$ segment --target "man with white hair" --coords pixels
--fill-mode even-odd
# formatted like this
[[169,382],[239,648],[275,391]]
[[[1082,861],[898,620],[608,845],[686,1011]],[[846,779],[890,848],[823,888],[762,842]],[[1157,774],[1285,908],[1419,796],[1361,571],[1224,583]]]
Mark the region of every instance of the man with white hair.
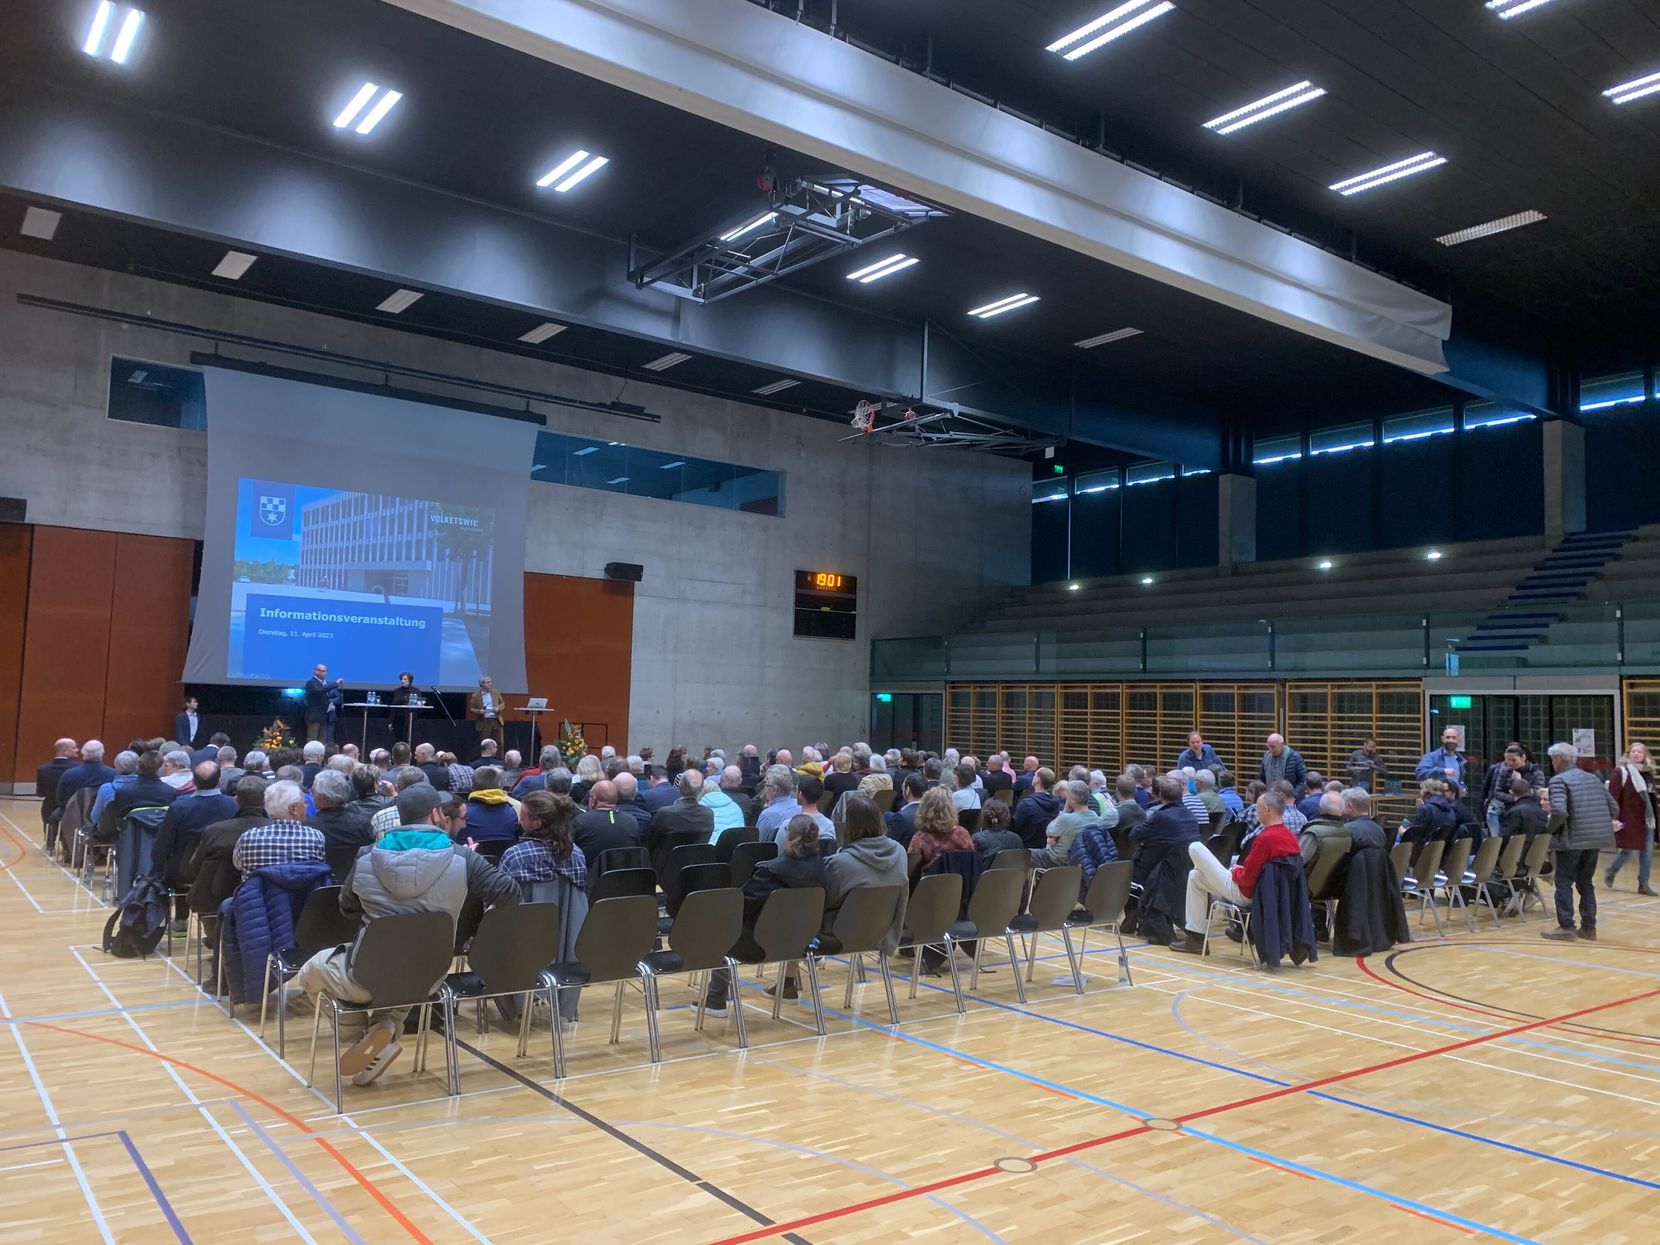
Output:
[[759,841],[765,842],[776,838],[779,830],[802,810],[795,797],[796,777],[794,770],[781,760],[767,769],[756,797],[762,808],[756,822]]
[[322,741],[313,740],[306,743],[302,750],[302,785],[305,790],[310,790],[317,775],[323,767],[327,749]]
[[[1551,834],[1557,927],[1541,932],[1545,939],[1568,941],[1597,939],[1597,906],[1594,883],[1599,852],[1613,850],[1615,829],[1620,826],[1618,804],[1600,780],[1580,765],[1579,750],[1571,743],[1557,742],[1547,750],[1553,772],[1549,785],[1549,830]],[[1574,891],[1578,889],[1580,925],[1576,933],[1574,918]]]
[[743,818],[741,825],[752,825],[757,818],[755,799],[742,790],[744,779],[742,770],[737,764],[725,766],[719,776],[719,788],[737,806]]
[[614,746],[608,744],[601,747],[600,756],[601,764],[611,759],[616,758],[618,754]]
[[1207,768],[1196,769],[1193,778],[1195,793],[1206,809],[1210,817],[1214,818],[1219,815],[1224,822],[1227,818],[1226,806],[1217,790],[1216,772]]
[[244,759],[245,773],[265,778],[269,780],[274,776],[270,764],[269,757],[265,751],[258,749],[250,749]]
[[246,830],[237,841],[232,854],[232,862],[245,879],[264,867],[293,862],[325,862],[325,839],[320,831],[305,824],[306,810],[305,794],[297,781],[279,780],[268,784],[264,794],[264,805],[268,820]]
[[119,789],[131,785],[137,775],[139,753],[129,750],[124,750],[116,755],[112,778],[99,786],[89,813],[89,824],[98,825],[103,812]]
[[503,754],[501,768],[502,772],[501,776],[502,788],[507,791],[511,792],[522,776],[523,766],[521,751],[514,749],[509,749]]
[[375,842],[370,826],[372,814],[354,803],[355,793],[351,779],[331,766],[318,773],[313,782],[311,792],[315,810],[305,823],[323,835],[326,853],[332,851],[340,857]]
[[161,779],[177,793],[188,793],[194,791],[191,754],[180,747],[165,753],[160,773]]

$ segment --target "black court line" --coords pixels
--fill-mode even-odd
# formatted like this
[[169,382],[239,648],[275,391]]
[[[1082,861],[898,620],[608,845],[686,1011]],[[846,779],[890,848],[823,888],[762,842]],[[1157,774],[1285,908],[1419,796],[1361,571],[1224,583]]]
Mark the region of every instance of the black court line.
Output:
[[[679,1163],[538,1082],[490,1056],[468,1043],[458,1039],[456,1045],[492,1068],[557,1105],[595,1128],[744,1215],[760,1226],[773,1226],[776,1221],[708,1180],[700,1177]],[[787,1233],[781,1238],[793,1245],[810,1245],[797,1233]]]

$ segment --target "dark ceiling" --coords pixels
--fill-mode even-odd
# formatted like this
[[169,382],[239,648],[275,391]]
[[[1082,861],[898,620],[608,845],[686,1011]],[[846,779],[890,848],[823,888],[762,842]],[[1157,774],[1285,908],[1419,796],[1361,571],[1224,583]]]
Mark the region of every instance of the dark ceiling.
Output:
[[[1456,301],[1619,367],[1648,361],[1660,263],[1655,213],[1629,210],[1660,191],[1660,108],[1609,108],[1600,89],[1660,65],[1658,7],[1617,0],[1551,5],[1502,24],[1473,0],[1292,0],[1272,5],[1225,0],[1180,0],[1177,12],[1073,65],[1043,51],[1044,44],[1110,6],[1096,0],[838,0],[840,31],[1033,116],[1105,139],[1105,147]],[[147,31],[130,66],[109,66],[77,50],[90,5],[13,0],[0,53],[0,79],[41,80],[489,203],[565,228],[667,248],[765,205],[753,182],[768,149],[761,141],[371,0],[287,0],[281,4],[150,0]],[[983,221],[958,215],[908,232],[900,246],[923,261],[905,274],[865,287],[845,281],[846,263],[829,263],[785,280],[798,292],[1015,353],[1025,367],[1089,369],[1136,393],[1164,392],[1246,418],[1261,433],[1449,402],[1443,385]],[[573,328],[534,348],[512,341],[544,317],[431,293],[398,318],[375,313],[388,281],[266,255],[234,286],[208,276],[224,247],[137,224],[71,212],[50,244],[17,235],[22,201],[0,199],[0,245],[301,306],[714,393],[744,396],[777,373],[701,357],[658,375],[637,370],[663,347],[595,329]],[[1330,97],[1222,140],[1199,123],[1302,76],[1328,87]],[[1370,195],[1341,199],[1327,183],[1430,146],[1450,157],[1449,166]],[[406,97],[375,133],[363,139],[328,123],[365,78],[402,89]],[[609,155],[613,163],[569,196],[535,190],[534,178],[577,146]],[[1547,213],[1550,222],[1450,251],[1433,236],[1528,207]],[[807,382],[765,403],[843,420],[860,394]],[[967,308],[1020,288],[1042,294],[1037,306],[985,323],[966,318]],[[1144,334],[1085,353],[1073,341],[1126,325]],[[818,171],[806,157],[780,152],[785,172]],[[823,26],[832,5],[816,0],[803,13]]]

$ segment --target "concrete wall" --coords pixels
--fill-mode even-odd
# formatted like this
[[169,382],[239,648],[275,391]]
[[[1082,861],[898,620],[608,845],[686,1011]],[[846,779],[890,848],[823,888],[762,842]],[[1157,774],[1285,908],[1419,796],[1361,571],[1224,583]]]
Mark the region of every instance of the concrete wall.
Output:
[[[663,416],[659,425],[551,406],[537,408],[552,429],[784,471],[783,517],[752,515],[540,483],[530,486],[526,570],[597,577],[608,560],[644,563],[635,606],[630,743],[665,749],[670,742],[797,746],[815,738],[846,742],[866,730],[869,637],[928,634],[963,625],[991,597],[1030,578],[1030,484],[1027,464],[966,452],[901,450],[838,442],[846,426],[632,381],[623,397]],[[0,495],[24,497],[31,523],[202,538],[206,435],[111,421],[104,416],[111,354],[165,363],[188,363],[192,351],[212,351],[208,340],[19,306],[18,291],[478,379],[603,401],[617,397],[617,378],[179,286],[0,251]],[[831,569],[860,578],[860,627],[856,642],[793,638],[793,572],[798,568]],[[222,353],[379,383],[381,375],[226,347]],[[485,400],[487,395],[429,386],[436,394]]]

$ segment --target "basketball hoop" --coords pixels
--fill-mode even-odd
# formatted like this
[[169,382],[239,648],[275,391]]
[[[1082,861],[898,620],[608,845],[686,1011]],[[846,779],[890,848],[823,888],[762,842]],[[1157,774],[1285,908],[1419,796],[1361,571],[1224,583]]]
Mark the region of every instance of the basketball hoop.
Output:
[[861,400],[856,407],[851,422],[852,426],[867,434],[874,430],[876,421],[877,405],[867,400]]

